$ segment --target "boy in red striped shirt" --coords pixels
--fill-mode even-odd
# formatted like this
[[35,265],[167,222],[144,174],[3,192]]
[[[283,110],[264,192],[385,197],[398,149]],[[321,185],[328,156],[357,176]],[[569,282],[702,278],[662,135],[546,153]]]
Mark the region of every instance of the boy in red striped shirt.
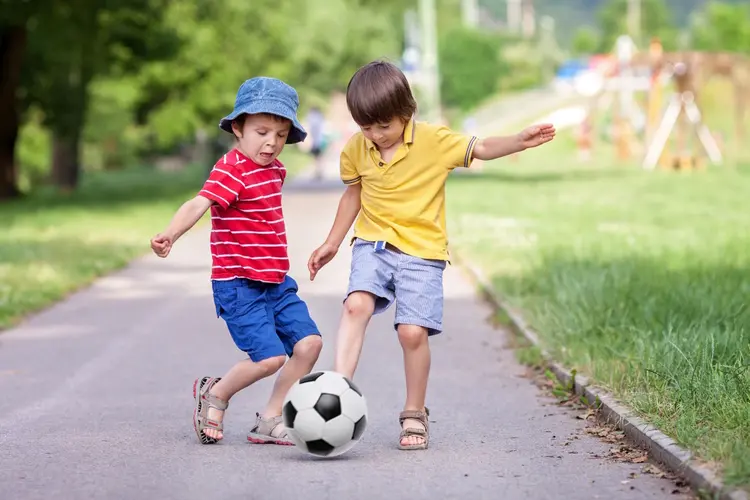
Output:
[[265,410],[257,414],[255,425],[248,436],[249,442],[293,445],[280,418],[283,399],[293,383],[312,370],[322,347],[321,335],[306,306],[297,294],[297,283],[288,275],[289,263],[281,191],[286,174],[284,166],[277,158],[285,145],[303,141],[307,135],[296,116],[299,100],[295,89],[276,79],[260,77],[248,80],[239,88],[233,112],[219,122],[221,129],[235,136],[238,145],[217,161],[202,189],[178,210],[167,229],[151,240],[152,249],[159,257],[166,257],[175,241],[195,224],[211,208],[212,289],[217,315],[223,318],[235,343],[249,358],[238,363],[223,377],[203,377],[195,381],[193,391],[195,400],[194,427],[201,444],[211,444],[223,439],[223,416],[231,396],[252,384],[281,370]]

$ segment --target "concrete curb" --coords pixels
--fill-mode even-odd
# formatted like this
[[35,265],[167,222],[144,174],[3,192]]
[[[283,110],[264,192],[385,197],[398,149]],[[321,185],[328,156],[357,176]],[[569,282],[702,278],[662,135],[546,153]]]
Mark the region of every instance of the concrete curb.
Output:
[[505,313],[509,318],[514,329],[539,349],[549,368],[563,385],[570,386],[572,380],[575,393],[586,397],[587,401],[599,401],[599,409],[606,420],[615,425],[630,439],[648,451],[651,458],[663,464],[672,472],[679,475],[689,482],[694,489],[710,492],[712,497],[718,500],[750,500],[750,495],[741,490],[728,490],[712,471],[694,462],[692,454],[680,446],[672,439],[643,420],[605,391],[592,385],[586,377],[573,374],[561,365],[555,362],[542,346],[537,335],[524,319],[519,312],[514,310],[492,287],[489,281],[478,267],[458,257],[457,263],[479,287],[482,294],[495,308]]

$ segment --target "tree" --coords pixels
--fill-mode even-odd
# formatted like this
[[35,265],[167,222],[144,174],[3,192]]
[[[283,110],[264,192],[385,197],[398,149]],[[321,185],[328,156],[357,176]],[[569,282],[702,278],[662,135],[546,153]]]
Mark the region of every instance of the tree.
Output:
[[22,110],[17,99],[28,38],[28,24],[36,12],[47,8],[46,0],[0,0],[0,199],[15,197],[20,194],[17,183],[15,151],[21,119]]
[[596,30],[588,26],[580,26],[574,33],[571,43],[571,50],[574,55],[588,55],[595,53],[600,44],[600,35]]
[[253,76],[266,75],[284,79],[299,91],[302,110],[308,106],[313,96],[325,94],[335,89],[344,89],[350,77],[358,67],[374,58],[391,57],[399,54],[402,28],[393,23],[393,18],[402,6],[395,0],[381,4],[372,0],[289,0],[280,3],[275,0],[223,0],[222,9],[208,8],[203,10],[201,3],[193,0],[174,0],[166,13],[168,23],[174,27],[181,41],[179,53],[173,59],[144,64],[139,77],[143,90],[137,113],[139,120],[153,130],[154,147],[160,150],[168,150],[181,141],[189,141],[208,124],[207,135],[214,136],[220,133],[216,127],[219,117],[231,109],[237,89],[244,80]]
[[52,131],[52,182],[63,190],[74,190],[79,183],[81,139],[89,102],[89,86],[95,77],[113,72],[123,74],[138,68],[141,60],[168,56],[174,45],[169,43],[169,37],[161,29],[160,14],[167,5],[167,0],[70,0],[50,5],[47,15],[42,16],[29,30],[29,63],[24,75],[25,86],[28,92],[26,105],[35,104],[44,112],[44,124]]
[[15,146],[17,141],[20,118],[16,96],[17,89],[20,81],[20,73],[26,42],[26,28],[21,25],[0,27],[0,116],[3,116],[0,120],[0,199],[14,197],[20,194],[16,182]]
[[[3,65],[0,83],[0,193],[7,185],[14,186],[15,145],[19,127],[27,110],[34,110],[33,116],[51,136],[52,181],[66,191],[76,188],[82,168],[82,144],[97,143],[97,150],[115,151],[127,130],[130,158],[134,152],[171,152],[182,143],[194,141],[195,133],[207,127],[210,135],[218,134],[217,119],[232,107],[237,87],[247,78],[263,74],[283,78],[299,89],[303,111],[313,95],[344,88],[353,71],[371,59],[399,56],[403,37],[403,10],[409,5],[397,0],[252,0],[222,0],[220,7],[212,0],[23,0],[0,0],[0,61]],[[9,38],[26,44],[8,43]]]
[[[641,14],[640,39],[634,39],[635,43],[643,47],[643,41],[655,36],[660,38],[665,50],[673,50],[677,44],[677,33],[670,10],[664,0],[641,0]],[[597,13],[599,24],[599,30],[602,34],[598,49],[602,52],[612,52],[618,37],[629,32],[627,22],[628,0],[608,0]]]
[[750,5],[744,4],[733,5],[725,2],[713,1],[708,3],[703,11],[697,15],[691,31],[693,47],[699,50],[716,51],[725,51],[750,53]]
[[470,109],[495,92],[498,86],[498,81],[505,69],[501,63],[500,56],[500,45],[497,37],[480,31],[461,27],[447,32],[440,38],[439,55],[439,62],[442,76],[441,81],[441,94],[443,104],[465,110]]

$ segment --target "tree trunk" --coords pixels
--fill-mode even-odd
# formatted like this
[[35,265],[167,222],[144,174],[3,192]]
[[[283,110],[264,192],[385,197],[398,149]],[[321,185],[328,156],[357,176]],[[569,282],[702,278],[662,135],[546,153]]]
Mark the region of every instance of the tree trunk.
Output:
[[16,94],[20,80],[21,67],[26,45],[26,30],[24,26],[13,26],[0,29],[0,200],[19,196],[20,192],[17,186],[17,176],[15,158],[15,149],[20,123],[20,119]]
[[63,134],[56,132],[53,133],[52,144],[52,180],[55,186],[62,192],[73,192],[78,185],[80,168],[79,169],[80,134],[76,131],[68,131]]
[[69,97],[65,109],[64,117],[53,125],[52,156],[52,181],[57,188],[64,192],[73,192],[78,186],[81,170],[80,145],[88,106],[88,86],[93,76],[92,69],[89,62],[84,57],[75,77],[66,90]]

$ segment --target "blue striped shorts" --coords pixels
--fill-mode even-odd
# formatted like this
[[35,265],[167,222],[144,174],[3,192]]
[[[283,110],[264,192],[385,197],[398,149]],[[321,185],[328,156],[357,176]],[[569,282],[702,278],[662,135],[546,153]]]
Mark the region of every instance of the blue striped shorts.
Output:
[[355,291],[366,291],[376,296],[375,315],[384,312],[395,302],[396,306],[394,328],[400,324],[415,325],[426,328],[430,336],[441,333],[443,313],[443,272],[446,266],[446,261],[424,259],[404,253],[389,245],[376,251],[374,242],[357,238],[353,244],[351,267],[347,296]]

